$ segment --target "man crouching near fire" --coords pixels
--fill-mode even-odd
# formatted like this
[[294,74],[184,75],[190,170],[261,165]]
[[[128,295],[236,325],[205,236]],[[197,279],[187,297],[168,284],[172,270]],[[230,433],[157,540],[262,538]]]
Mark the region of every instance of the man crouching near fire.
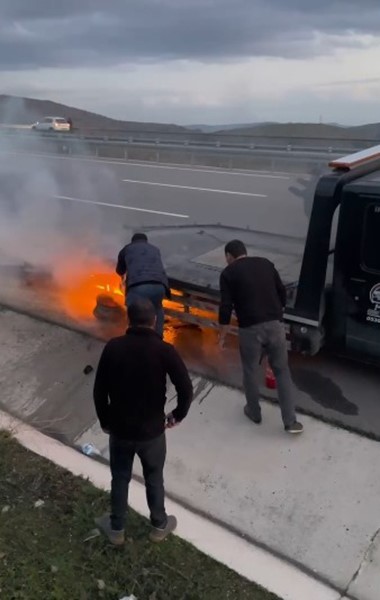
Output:
[[145,298],[150,300],[155,308],[156,320],[156,332],[163,338],[164,322],[164,313],[162,304],[165,297],[170,297],[170,290],[168,280],[162,260],[160,250],[155,246],[149,243],[146,234],[142,233],[135,233],[131,239],[131,243],[122,248],[119,253],[116,268],[117,274],[121,277],[125,277],[126,291],[126,303],[128,307],[139,298]]

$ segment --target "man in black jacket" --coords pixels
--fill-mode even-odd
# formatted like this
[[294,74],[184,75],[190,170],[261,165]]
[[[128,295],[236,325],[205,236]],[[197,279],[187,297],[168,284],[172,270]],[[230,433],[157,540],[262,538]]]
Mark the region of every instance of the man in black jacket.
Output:
[[[187,415],[192,399],[193,392],[192,385],[186,366],[173,346],[164,342],[154,330],[156,317],[152,303],[146,299],[138,299],[127,308],[130,325],[125,335],[111,340],[107,343],[100,358],[94,385],[94,399],[97,415],[103,430],[110,435],[110,462],[112,478],[111,491],[111,515],[105,515],[95,521],[114,545],[124,544],[124,530],[128,496],[128,488],[131,478],[134,458],[137,453],[142,464],[152,528],[150,539],[158,543],[166,538],[176,527],[176,518],[165,513],[163,472],[166,455],[165,428],[179,424]],[[168,374],[177,392],[177,407],[165,418],[166,388]]]
[[261,416],[259,382],[261,357],[266,353],[277,382],[279,402],[285,430],[290,433],[302,433],[303,427],[296,419],[293,395],[293,387],[288,365],[288,356],[285,330],[282,321],[284,308],[286,304],[286,290],[274,265],[267,258],[255,257],[248,257],[245,245],[239,240],[233,240],[226,245],[225,250],[226,260],[228,265],[221,274],[220,281],[221,300],[219,314],[219,323],[222,327],[229,324],[233,310],[235,310],[239,328],[239,341],[242,364],[246,404],[244,411],[247,417],[257,424],[262,422]]
[[160,251],[157,247],[149,243],[146,234],[142,233],[135,233],[132,238],[131,243],[124,246],[119,253],[116,267],[116,271],[119,276],[126,278],[126,301],[127,305],[131,304],[138,298],[148,298],[154,306],[156,311],[156,330],[159,335],[163,336],[164,323],[164,313],[162,305],[165,296],[170,298],[170,291],[168,279],[163,264]]

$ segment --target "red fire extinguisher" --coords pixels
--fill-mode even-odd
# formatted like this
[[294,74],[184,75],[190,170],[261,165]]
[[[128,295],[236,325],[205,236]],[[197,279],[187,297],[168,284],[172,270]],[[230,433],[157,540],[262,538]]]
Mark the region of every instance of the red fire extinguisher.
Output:
[[268,389],[276,389],[276,379],[267,359],[266,358],[265,367],[265,384]]

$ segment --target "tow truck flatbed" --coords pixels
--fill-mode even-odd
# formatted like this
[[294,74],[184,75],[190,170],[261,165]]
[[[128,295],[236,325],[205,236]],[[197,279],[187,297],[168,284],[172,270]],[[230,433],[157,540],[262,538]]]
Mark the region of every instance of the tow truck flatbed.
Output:
[[150,240],[161,248],[174,292],[174,301],[166,305],[167,314],[194,323],[216,326],[219,294],[219,275],[224,266],[224,246],[229,240],[238,238],[246,244],[249,253],[266,257],[274,263],[287,289],[287,303],[283,317],[289,328],[289,340],[293,351],[314,355],[325,345],[338,354],[353,357],[359,361],[380,363],[380,146],[332,161],[332,172],[321,177],[316,188],[306,239],[275,235],[247,229],[243,230],[219,226],[176,226],[150,230]]
[[266,257],[274,263],[288,291],[288,306],[292,306],[294,302],[294,290],[296,289],[302,262],[302,257],[304,242],[302,238],[284,236],[245,229],[232,228],[219,225],[212,226],[208,225],[203,226],[192,225],[161,228],[146,228],[150,241],[160,247],[172,288],[190,287],[195,291],[206,294],[215,299],[219,298],[219,283],[220,273],[226,265],[224,251],[225,244],[232,239],[240,239],[245,243],[249,255],[256,255]]

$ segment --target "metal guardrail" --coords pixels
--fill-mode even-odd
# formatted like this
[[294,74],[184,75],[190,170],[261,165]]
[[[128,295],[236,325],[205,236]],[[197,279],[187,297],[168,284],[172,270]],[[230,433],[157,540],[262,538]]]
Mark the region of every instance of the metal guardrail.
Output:
[[78,135],[74,133],[50,133],[0,128],[0,149],[34,153],[50,153],[80,157],[97,158],[126,161],[136,161],[195,166],[206,166],[226,169],[261,170],[274,172],[281,171],[290,171],[307,173],[320,171],[333,159],[365,148],[365,145],[355,148],[332,146],[323,147],[273,143],[234,143],[230,141],[226,143],[205,141],[201,143],[190,140],[176,140],[172,138],[146,137],[110,138],[104,135],[94,136]]
[[[101,145],[147,146],[151,147],[160,146],[173,148],[210,149],[225,149],[229,151],[250,150],[274,152],[298,152],[306,154],[316,153],[321,154],[345,154],[352,150],[360,150],[379,142],[375,140],[339,140],[338,142],[346,141],[346,145],[333,143],[338,140],[326,140],[326,146],[316,145],[305,145],[299,141],[303,138],[293,138],[297,141],[289,143],[289,138],[282,138],[284,143],[264,143],[260,141],[254,141],[254,136],[249,136],[249,142],[237,142],[229,141],[226,134],[222,141],[218,140],[214,141],[197,139],[177,139],[165,137],[146,137],[146,132],[135,136],[121,137],[117,135],[87,135],[79,133],[39,132],[18,127],[3,126],[0,132],[1,137],[7,136],[21,140],[22,136],[29,140],[33,139],[40,139],[64,142],[68,144],[81,143]],[[280,140],[280,137],[270,136],[268,140]],[[322,138],[309,138],[313,140],[322,141]],[[206,138],[209,134],[203,134]]]
[[[311,143],[313,147],[326,148],[330,146],[337,147],[355,147],[367,145],[377,145],[380,141],[380,125],[378,131],[378,137],[352,137],[345,135],[338,135],[334,137],[326,137],[314,135],[297,135],[281,133],[277,134],[273,133],[247,132],[235,130],[209,132],[194,129],[170,127],[166,130],[161,126],[141,129],[133,127],[122,129],[99,128],[80,126],[72,130],[79,136],[83,136],[87,138],[102,138],[118,140],[127,140],[131,137],[136,140],[148,139],[153,140],[158,138],[163,141],[169,139],[177,143],[190,143],[203,144],[220,143],[224,145],[238,142],[245,145],[258,143],[264,139],[268,141],[275,140],[283,146],[289,144],[303,147]],[[0,129],[13,131],[18,129],[32,131],[32,125],[0,124]]]

